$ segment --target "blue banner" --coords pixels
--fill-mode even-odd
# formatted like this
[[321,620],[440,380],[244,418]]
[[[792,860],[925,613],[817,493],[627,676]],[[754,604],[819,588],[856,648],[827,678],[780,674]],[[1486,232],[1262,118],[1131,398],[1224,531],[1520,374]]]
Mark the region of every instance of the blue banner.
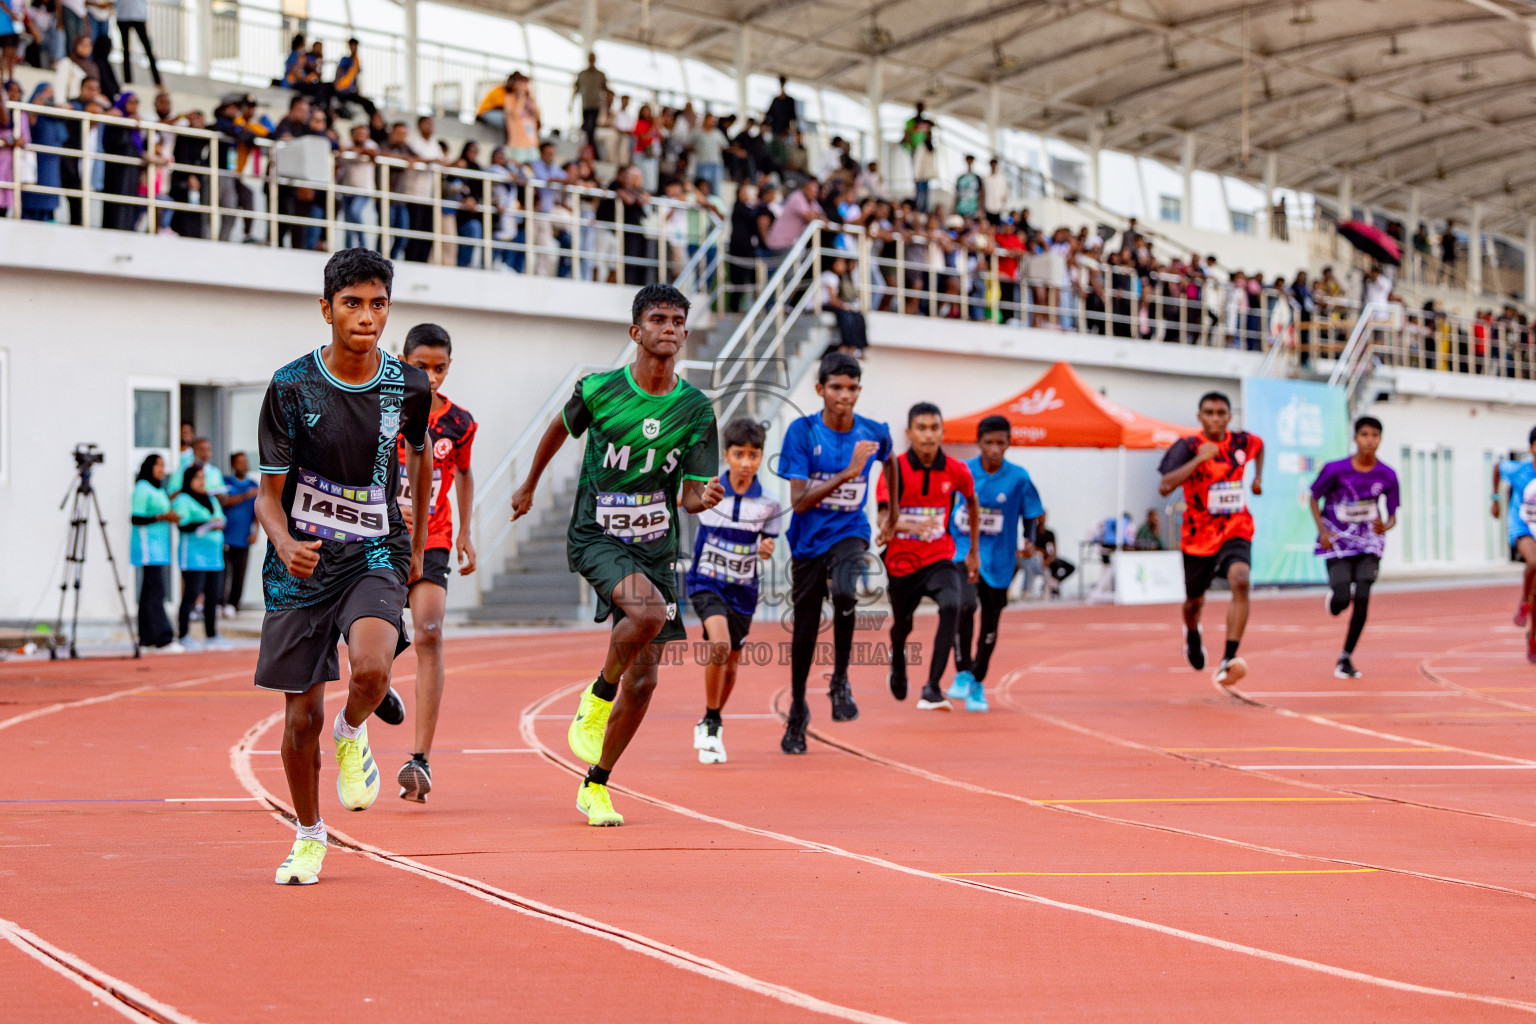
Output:
[[1253,584],[1326,583],[1326,569],[1322,558],[1315,556],[1316,530],[1309,510],[1311,484],[1325,463],[1348,455],[1349,425],[1344,391],[1321,383],[1252,377],[1243,380],[1243,429],[1258,435],[1264,443],[1263,494],[1252,496],[1250,507],[1255,523],[1252,571]]

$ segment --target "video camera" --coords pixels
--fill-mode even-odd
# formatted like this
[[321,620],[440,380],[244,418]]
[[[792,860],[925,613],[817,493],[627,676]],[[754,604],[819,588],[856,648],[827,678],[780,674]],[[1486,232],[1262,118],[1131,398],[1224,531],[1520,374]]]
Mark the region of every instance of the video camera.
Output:
[[77,472],[83,474],[88,472],[91,466],[104,463],[104,455],[95,444],[78,444],[74,449],[72,454],[77,468]]

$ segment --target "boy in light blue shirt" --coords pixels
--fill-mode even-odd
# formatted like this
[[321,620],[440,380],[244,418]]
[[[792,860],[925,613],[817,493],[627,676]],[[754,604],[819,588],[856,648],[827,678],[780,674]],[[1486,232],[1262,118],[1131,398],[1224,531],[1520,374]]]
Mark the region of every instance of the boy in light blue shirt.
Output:
[[[980,579],[964,584],[955,651],[956,675],[946,697],[965,700],[967,712],[987,711],[984,681],[996,642],[1001,612],[1007,603],[1009,586],[1016,571],[1018,556],[1029,553],[1044,507],[1027,471],[1004,458],[1011,441],[1011,424],[1004,416],[988,416],[978,424],[977,441],[981,454],[968,461],[982,520],[980,526]],[[950,531],[956,541],[955,561],[963,561],[970,548],[968,514],[964,505],[958,505],[950,521]],[[974,619],[978,604],[981,610],[981,631],[973,651]]]

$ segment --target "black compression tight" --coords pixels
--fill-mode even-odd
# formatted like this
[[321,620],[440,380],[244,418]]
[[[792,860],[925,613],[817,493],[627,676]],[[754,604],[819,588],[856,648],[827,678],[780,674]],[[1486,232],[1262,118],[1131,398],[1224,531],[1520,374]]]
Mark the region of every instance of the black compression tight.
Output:
[[805,710],[807,683],[811,668],[816,658],[823,600],[830,593],[833,610],[833,676],[846,674],[856,622],[855,607],[857,597],[856,584],[867,548],[862,540],[840,542],[829,551],[815,558],[793,560],[791,564],[793,612],[791,663],[792,710]]
[[[1007,603],[1007,590],[994,588],[983,582],[972,584],[965,582],[958,621],[958,638],[955,650],[956,671],[970,671],[978,683],[985,679],[993,651],[996,645],[1001,614]],[[976,640],[973,657],[971,652],[975,625],[974,617],[978,604],[981,611],[980,636]]]
[[1363,554],[1342,558],[1328,559],[1329,584],[1332,590],[1330,607],[1337,615],[1346,607],[1353,605],[1343,652],[1352,655],[1363,631],[1367,619],[1371,587],[1377,578],[1379,559],[1376,555]]

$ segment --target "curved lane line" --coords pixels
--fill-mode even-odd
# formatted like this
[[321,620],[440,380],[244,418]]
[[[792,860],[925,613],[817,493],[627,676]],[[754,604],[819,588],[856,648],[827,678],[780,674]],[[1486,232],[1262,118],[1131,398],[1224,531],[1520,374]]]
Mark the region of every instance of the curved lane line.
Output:
[[202,1024],[195,1018],[191,1017],[77,957],[55,946],[14,922],[0,918],[0,936],[25,953],[81,988],[92,996],[131,1020],[143,1024]]
[[[1321,963],[1100,909],[1074,904],[1019,890],[963,878],[942,875],[881,858],[711,815],[624,786],[609,784],[611,788],[642,801],[689,818],[806,849],[815,850],[914,877],[977,890],[1028,903],[1084,915],[1279,964],[1393,990],[1505,1007],[1536,1015],[1536,1003],[1420,985]],[[530,746],[537,746],[549,762],[578,777],[582,770],[543,744],[535,734],[533,716],[551,703],[586,686],[586,680],[553,691],[523,710],[521,732]]]
[[[861,1024],[905,1024],[894,1018],[846,1007],[776,983],[765,981],[701,956],[644,935],[502,889],[472,877],[460,875],[384,849],[328,826],[330,837],[371,860],[436,882],[491,904],[551,924],[562,926],[593,938],[604,940],[677,968],[802,1009]],[[277,820],[285,823],[294,816],[291,807],[265,788],[252,770],[250,755],[260,737],[284,718],[284,712],[277,712],[255,723],[230,750],[230,765],[238,781],[251,795],[269,806]],[[564,687],[560,692],[571,692],[573,687]],[[585,687],[585,680],[573,688]]]

